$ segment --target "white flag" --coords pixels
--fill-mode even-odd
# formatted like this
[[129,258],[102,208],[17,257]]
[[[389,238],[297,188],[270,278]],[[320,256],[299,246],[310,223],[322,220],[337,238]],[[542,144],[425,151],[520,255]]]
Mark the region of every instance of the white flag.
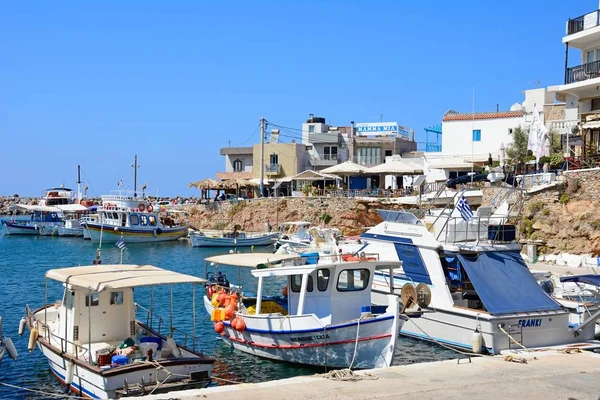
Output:
[[540,157],[549,155],[549,151],[547,143],[548,137],[548,130],[542,122],[538,111],[536,107],[534,107],[533,112],[533,119],[531,124],[529,133],[527,149],[532,151],[537,161]]

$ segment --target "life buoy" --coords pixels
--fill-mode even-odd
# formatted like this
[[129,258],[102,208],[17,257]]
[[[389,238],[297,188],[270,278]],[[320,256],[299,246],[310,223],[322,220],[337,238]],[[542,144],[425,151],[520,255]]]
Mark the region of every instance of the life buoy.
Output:
[[152,205],[148,205],[147,210],[149,213],[153,212],[153,207]]
[[142,203],[140,203],[138,207],[141,213],[142,212],[146,209],[144,208],[146,208],[144,204]]

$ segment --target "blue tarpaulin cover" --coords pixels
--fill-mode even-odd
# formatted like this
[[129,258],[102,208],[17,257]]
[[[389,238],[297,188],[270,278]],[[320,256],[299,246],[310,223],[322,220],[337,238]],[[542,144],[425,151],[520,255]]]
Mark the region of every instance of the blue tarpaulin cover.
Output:
[[589,284],[595,286],[600,286],[600,275],[595,275],[590,274],[586,275],[580,275],[566,276],[560,277],[560,281],[563,282],[572,282]]
[[521,312],[530,312],[546,310],[556,310],[562,307],[544,292],[525,264],[519,251],[495,251],[493,252],[481,252],[475,256],[456,254],[459,259],[481,300],[489,313],[494,315]]

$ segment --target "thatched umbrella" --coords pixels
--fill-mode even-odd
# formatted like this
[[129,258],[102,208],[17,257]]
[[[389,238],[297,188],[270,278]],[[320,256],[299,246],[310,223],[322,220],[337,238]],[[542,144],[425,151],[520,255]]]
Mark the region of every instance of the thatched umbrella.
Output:
[[[203,191],[205,190],[207,191],[213,189],[219,189],[223,188],[223,182],[220,182],[210,178],[208,178],[203,180],[190,183],[189,186],[190,188],[193,187]],[[208,192],[207,194],[207,199],[208,197]]]
[[236,195],[239,196],[239,189],[242,188],[246,188],[259,186],[254,182],[246,179],[231,179],[233,180],[228,180],[224,182],[223,183],[225,187],[232,189],[236,189]]

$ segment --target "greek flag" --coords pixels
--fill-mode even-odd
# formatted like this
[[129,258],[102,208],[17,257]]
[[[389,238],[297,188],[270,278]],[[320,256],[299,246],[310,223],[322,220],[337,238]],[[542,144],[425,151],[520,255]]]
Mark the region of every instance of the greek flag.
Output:
[[118,241],[117,241],[115,245],[120,249],[123,250],[125,247],[125,242],[123,236],[121,236]]
[[473,216],[473,212],[471,208],[465,198],[463,194],[457,203],[456,208],[460,213],[462,218],[466,221],[470,220]]

